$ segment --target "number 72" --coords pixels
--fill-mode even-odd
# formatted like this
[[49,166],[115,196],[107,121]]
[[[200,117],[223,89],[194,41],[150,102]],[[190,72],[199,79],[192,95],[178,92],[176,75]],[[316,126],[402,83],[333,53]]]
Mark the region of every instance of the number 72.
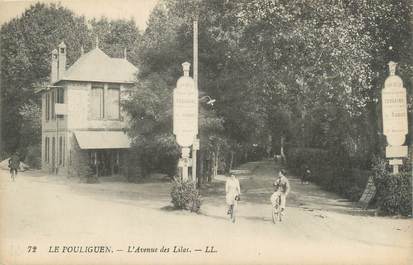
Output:
[[28,246],[28,253],[31,253],[36,252],[37,248],[36,246]]

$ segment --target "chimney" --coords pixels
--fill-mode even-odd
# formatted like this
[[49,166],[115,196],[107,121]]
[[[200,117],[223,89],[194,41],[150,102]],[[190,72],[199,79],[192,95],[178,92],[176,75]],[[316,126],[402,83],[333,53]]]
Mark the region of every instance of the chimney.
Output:
[[63,42],[59,44],[58,49],[58,54],[59,52],[58,59],[59,60],[58,67],[58,79],[62,79],[66,69],[66,46],[64,42]]
[[50,81],[51,83],[52,84],[58,80],[58,52],[55,48],[52,52],[51,67]]

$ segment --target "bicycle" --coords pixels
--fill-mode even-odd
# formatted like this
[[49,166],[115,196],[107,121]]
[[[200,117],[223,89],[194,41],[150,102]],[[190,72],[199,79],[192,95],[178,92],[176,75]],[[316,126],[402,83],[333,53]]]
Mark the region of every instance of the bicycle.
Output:
[[17,174],[17,170],[15,169],[10,169],[10,170],[12,181],[15,181],[15,177]]
[[234,223],[235,223],[236,217],[236,206],[238,201],[240,201],[240,197],[238,194],[236,197],[235,195],[235,200],[234,204],[231,204],[229,210],[230,220]]
[[274,224],[278,221],[279,222],[283,221],[282,220],[282,216],[281,201],[281,193],[280,193],[277,191],[273,193],[270,200],[271,200],[272,206],[272,220]]

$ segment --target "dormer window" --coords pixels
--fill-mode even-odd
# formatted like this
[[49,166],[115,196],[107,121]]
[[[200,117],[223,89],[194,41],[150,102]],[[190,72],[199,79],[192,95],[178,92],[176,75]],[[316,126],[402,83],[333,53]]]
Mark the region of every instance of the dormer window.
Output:
[[65,53],[65,49],[64,48],[60,48],[60,53]]

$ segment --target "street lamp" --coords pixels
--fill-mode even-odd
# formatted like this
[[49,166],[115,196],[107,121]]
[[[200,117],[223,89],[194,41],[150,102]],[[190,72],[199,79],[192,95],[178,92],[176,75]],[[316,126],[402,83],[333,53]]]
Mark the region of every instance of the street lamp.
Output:
[[204,96],[200,98],[199,101],[201,102],[205,100],[207,100],[206,103],[208,105],[214,106],[213,105],[216,101],[216,99],[213,99],[209,96]]

